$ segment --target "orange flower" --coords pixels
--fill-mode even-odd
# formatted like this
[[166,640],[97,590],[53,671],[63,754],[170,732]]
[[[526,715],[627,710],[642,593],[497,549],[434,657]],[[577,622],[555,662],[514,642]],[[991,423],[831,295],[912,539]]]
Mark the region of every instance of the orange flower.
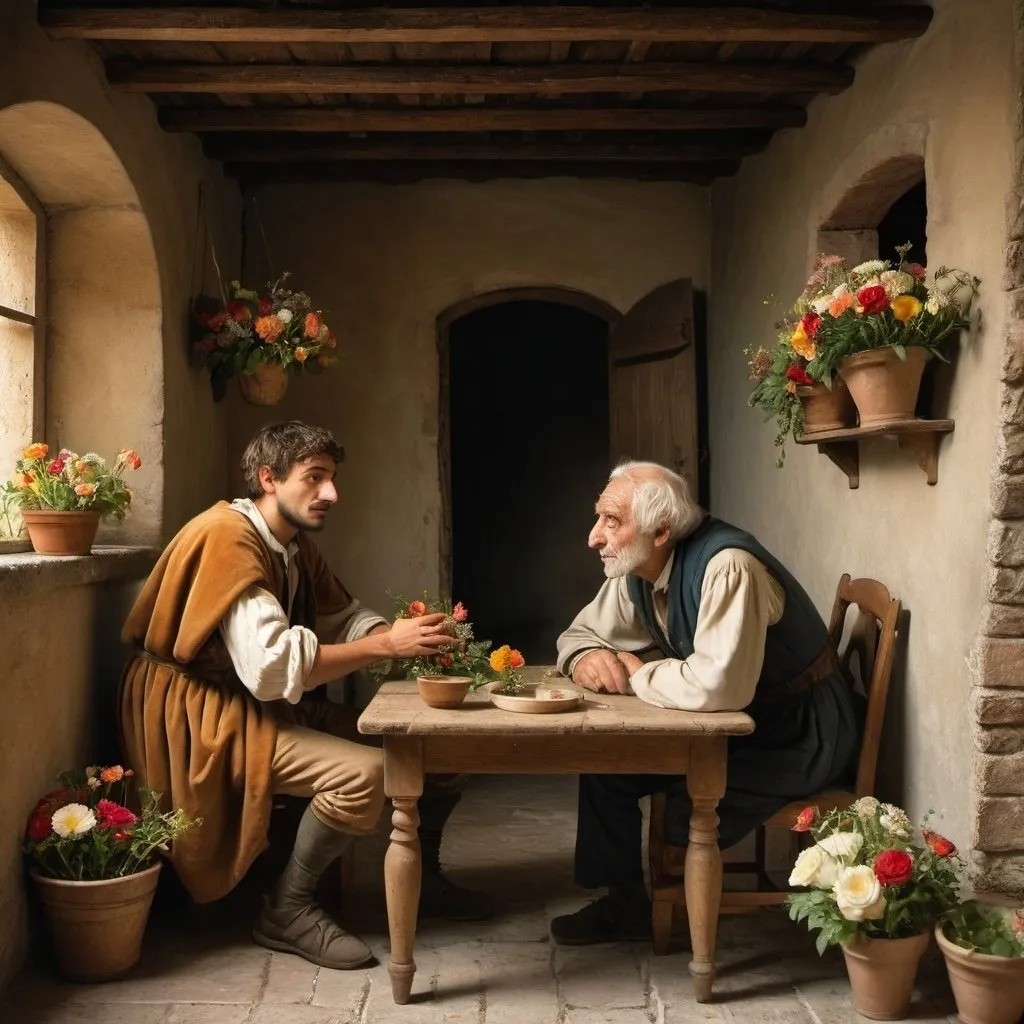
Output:
[[791,338],[791,345],[798,355],[809,361],[813,359],[817,353],[817,348],[815,343],[806,332],[802,323],[798,325]]
[[521,653],[517,649],[512,649],[510,653],[510,668],[513,670],[517,670],[521,668],[525,665],[525,660]]
[[415,600],[410,603],[408,607],[408,614],[412,617],[418,617],[426,614],[427,610],[427,606],[423,601]]
[[99,772],[101,782],[108,784],[114,783],[122,780],[125,776],[125,771],[123,767],[119,765],[115,765],[103,769]]
[[304,348],[300,346],[294,350],[294,357],[297,362],[304,362],[308,356],[308,351]]
[[75,486],[75,494],[81,497],[90,497],[94,495],[95,491],[95,485],[90,483],[81,483]]
[[320,319],[316,314],[311,312],[306,315],[304,322],[304,333],[307,338],[313,339],[317,338],[322,326]]
[[32,444],[23,451],[23,457],[27,459],[43,459],[48,453],[49,449],[47,444],[38,442]]
[[830,303],[828,309],[829,314],[835,319],[848,309],[854,305],[855,301],[854,295],[850,292],[844,292],[838,298],[834,298]]
[[36,481],[35,476],[30,472],[23,472],[19,474],[18,486],[21,488],[30,488]]
[[792,380],[788,380],[785,386],[786,392],[791,395],[795,395],[797,390],[797,386],[796,382]]
[[258,336],[265,341],[272,343],[278,339],[284,330],[284,323],[276,316],[260,316],[255,323],[255,329]]
[[937,833],[922,828],[922,834],[927,844],[935,855],[944,858],[954,856],[958,853],[954,844],[949,840]]
[[489,664],[492,670],[498,673],[521,668],[525,664],[525,660],[519,651],[511,649],[509,645],[504,645],[493,651],[489,658]]
[[906,323],[911,319],[920,313],[923,307],[921,302],[913,296],[909,295],[902,295],[892,300],[893,301],[889,304],[895,318],[902,323]]
[[817,809],[812,806],[804,808],[798,815],[794,824],[791,828],[792,831],[799,832],[805,832],[810,831],[817,817]]
[[118,453],[118,461],[134,470],[138,470],[142,465],[142,460],[135,450],[131,449],[124,449]]

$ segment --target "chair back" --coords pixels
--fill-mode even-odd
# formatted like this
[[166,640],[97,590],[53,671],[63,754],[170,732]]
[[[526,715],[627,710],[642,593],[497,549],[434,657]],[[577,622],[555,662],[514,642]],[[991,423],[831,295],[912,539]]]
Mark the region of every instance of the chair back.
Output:
[[851,665],[856,657],[859,680],[863,687],[867,701],[866,719],[857,770],[855,789],[857,796],[873,795],[879,748],[901,611],[901,601],[892,598],[887,588],[876,580],[866,578],[854,579],[845,573],[839,582],[829,628],[832,640],[838,650],[844,634],[849,608],[856,606],[857,616],[853,623],[847,644],[840,654],[840,664],[852,686],[856,684]]

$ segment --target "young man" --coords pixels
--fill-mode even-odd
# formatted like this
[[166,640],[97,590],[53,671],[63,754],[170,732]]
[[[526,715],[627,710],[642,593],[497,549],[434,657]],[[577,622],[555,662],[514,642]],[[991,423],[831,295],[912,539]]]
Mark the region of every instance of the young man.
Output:
[[[614,471],[596,506],[597,520],[587,543],[601,554],[607,581],[558,640],[558,667],[579,685],[596,692],[631,693],[656,706],[693,711],[747,710],[757,724],[752,736],[730,740],[726,793],[718,807],[720,846],[733,846],[783,805],[843,780],[859,748],[860,723],[852,692],[841,675],[827,629],[806,593],[786,568],[747,533],[708,516],[691,498],[686,481],[666,468],[652,463],[626,463]],[[608,894],[575,913],[553,919],[550,930],[557,943],[578,944],[650,937],[650,902],[642,879],[640,797],[656,791],[669,791],[667,831],[671,842],[686,844],[690,804],[680,777],[608,774],[581,777],[576,852],[576,880],[586,888],[609,887]]]
[[[312,798],[299,825],[293,853],[274,891],[266,898],[253,933],[257,942],[335,969],[354,968],[372,959],[372,951],[341,927],[313,900],[318,878],[356,836],[372,833],[385,804],[381,750],[355,734],[353,716],[312,690],[380,660],[432,654],[446,639],[439,614],[388,622],[360,605],[333,575],[309,536],[322,529],[338,496],[333,477],[344,453],[328,431],[295,421],[263,427],[249,443],[241,461],[250,497],[217,504],[187,523],[165,549],[130,613],[121,637],[136,650],[123,675],[119,695],[119,723],[124,753],[142,781],[203,822],[173,847],[172,861],[184,885],[198,902],[212,901],[232,890],[265,846],[273,794]],[[459,797],[458,780],[429,780],[420,806],[424,872],[421,914],[441,913],[462,919],[471,918],[481,901],[448,883],[439,872],[441,829]]]

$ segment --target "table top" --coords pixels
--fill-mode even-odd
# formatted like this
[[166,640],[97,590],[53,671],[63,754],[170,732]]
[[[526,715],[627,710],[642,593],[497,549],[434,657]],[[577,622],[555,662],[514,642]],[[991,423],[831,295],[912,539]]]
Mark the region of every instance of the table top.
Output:
[[[359,733],[373,735],[401,734],[408,735],[540,735],[614,733],[630,733],[692,735],[747,735],[754,730],[753,720],[743,712],[699,713],[659,708],[644,702],[634,696],[587,693],[585,702],[578,710],[545,714],[527,714],[504,711],[494,706],[484,692],[469,693],[460,708],[449,710],[429,708],[419,696],[415,679],[385,682],[359,718]],[[553,682],[560,677],[552,666],[532,666],[522,672],[528,683]]]

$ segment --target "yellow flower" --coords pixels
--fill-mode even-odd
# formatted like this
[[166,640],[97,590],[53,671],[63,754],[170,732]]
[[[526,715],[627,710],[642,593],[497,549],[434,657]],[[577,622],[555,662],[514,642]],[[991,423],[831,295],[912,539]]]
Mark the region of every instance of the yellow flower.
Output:
[[892,300],[890,304],[894,317],[902,323],[906,323],[921,312],[922,308],[922,303],[916,298],[910,295],[903,294]]
[[95,485],[90,483],[79,483],[74,489],[77,496],[84,497],[89,497],[94,495],[95,491]]
[[798,355],[808,360],[814,359],[817,353],[817,348],[815,342],[809,337],[804,329],[803,324],[799,324],[796,329],[791,338],[791,345]]
[[43,459],[48,453],[49,449],[47,444],[38,442],[32,444],[23,451],[23,457],[27,459]]
[[492,652],[489,657],[489,664],[492,670],[499,673],[505,671],[511,667],[512,657],[512,651],[509,645],[503,645]]

